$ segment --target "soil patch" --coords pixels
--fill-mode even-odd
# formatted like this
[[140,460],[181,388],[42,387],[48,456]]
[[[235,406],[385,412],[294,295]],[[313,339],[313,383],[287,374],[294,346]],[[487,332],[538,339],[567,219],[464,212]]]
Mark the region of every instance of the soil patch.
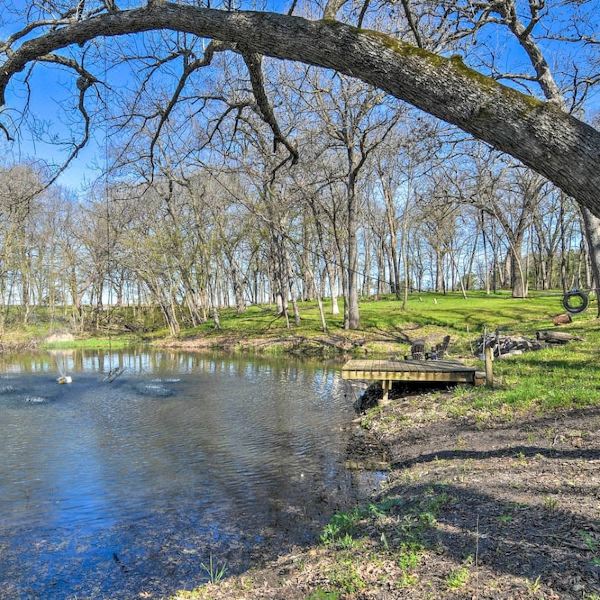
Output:
[[479,423],[475,417],[450,418],[442,408],[452,392],[401,396],[385,407],[372,408],[361,420],[362,426],[348,446],[354,461],[385,458],[393,467],[382,490],[368,505],[335,516],[324,530],[321,543],[309,550],[302,550],[215,586],[209,585],[181,598],[324,598],[380,599],[398,598],[559,599],[597,600],[600,596],[600,408],[523,417],[519,421]]

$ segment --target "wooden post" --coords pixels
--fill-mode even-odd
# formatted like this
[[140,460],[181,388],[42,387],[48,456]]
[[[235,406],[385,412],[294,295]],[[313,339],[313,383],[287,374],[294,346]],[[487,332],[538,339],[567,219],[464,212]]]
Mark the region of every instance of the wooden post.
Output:
[[488,347],[487,341],[487,326],[484,326],[483,343],[483,349],[485,369],[486,383],[486,387],[493,387],[493,353],[492,348]]
[[383,391],[382,404],[383,405],[387,404],[389,401],[389,392],[391,388],[392,384],[392,381],[382,380],[381,382]]
[[484,350],[485,366],[486,382],[486,386],[493,387],[494,382],[493,377],[493,356],[491,347],[486,346]]

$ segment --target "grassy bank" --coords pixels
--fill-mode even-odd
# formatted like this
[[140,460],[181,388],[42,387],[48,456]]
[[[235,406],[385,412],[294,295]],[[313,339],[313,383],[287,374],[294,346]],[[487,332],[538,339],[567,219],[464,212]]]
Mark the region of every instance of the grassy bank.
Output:
[[42,349],[76,349],[99,350],[121,350],[143,342],[141,337],[123,334],[113,337],[97,336],[77,338],[72,340],[43,341],[38,345]]
[[[252,306],[239,315],[234,309],[225,309],[220,312],[221,330],[216,330],[212,321],[190,328],[184,328],[176,338],[170,337],[154,310],[144,312],[125,307],[111,309],[112,347],[123,347],[139,341],[192,349],[224,349],[228,351],[279,354],[287,352],[321,355],[334,355],[341,352],[376,355],[405,352],[411,339],[422,337],[432,341],[438,340],[448,333],[452,335],[455,351],[468,352],[470,340],[486,325],[490,330],[499,327],[527,332],[550,325],[550,317],[562,311],[559,294],[551,296],[532,293],[531,299],[515,300],[506,292],[488,296],[481,292],[471,292],[466,300],[459,293],[439,294],[414,294],[410,296],[407,309],[403,312],[400,302],[392,296],[361,300],[361,330],[344,331],[342,316],[332,316],[330,302],[324,302],[328,332],[322,332],[317,302],[299,302],[301,322],[297,327],[293,322],[287,327],[285,319],[277,314],[274,305]],[[52,314],[45,308],[36,308],[25,325],[21,311],[15,307],[6,317],[5,329],[0,338],[1,347],[105,348],[108,344],[107,332],[74,334],[75,340],[52,339],[58,335],[71,332],[69,313]],[[585,317],[578,317],[578,322],[585,322],[595,309],[594,303]],[[134,335],[126,326],[140,331]]]
[[[470,350],[469,342],[486,326],[491,330],[500,327],[505,330],[532,333],[537,329],[551,326],[551,317],[562,311],[559,294],[551,295],[533,292],[529,299],[513,299],[507,291],[488,296],[481,292],[470,292],[465,300],[459,293],[439,294],[427,293],[411,295],[405,312],[398,300],[391,296],[361,300],[361,328],[356,331],[344,331],[342,316],[332,316],[330,301],[325,302],[327,332],[322,332],[317,302],[299,302],[301,322],[297,327],[291,318],[290,328],[272,305],[252,306],[239,315],[234,309],[225,309],[220,312],[221,329],[216,330],[211,320],[196,327],[184,328],[175,339],[160,324],[161,320],[151,311],[147,314],[127,308],[115,308],[111,310],[112,343],[121,347],[140,341],[193,349],[224,349],[232,351],[280,354],[290,351],[311,354],[332,354],[347,352],[358,354],[383,355],[406,352],[411,339],[418,337],[434,342],[448,334],[452,335],[454,351],[465,354]],[[109,343],[106,332],[75,334],[75,340],[52,340],[53,335],[70,332],[69,317],[49,314],[45,308],[35,310],[26,326],[17,308],[10,314],[0,341],[4,346],[32,345],[65,348],[70,347],[103,348]],[[590,320],[595,309],[595,301],[586,314],[576,318],[579,325]],[[136,336],[126,329],[125,324],[140,331]]]
[[[356,331],[344,331],[342,316],[332,316],[330,303],[325,303],[328,331],[322,332],[317,302],[300,302],[301,324],[296,326],[292,323],[288,330],[284,317],[277,315],[273,306],[252,306],[239,315],[234,309],[221,311],[221,330],[215,330],[211,321],[194,328],[184,329],[176,339],[163,339],[164,343],[189,349],[215,347],[224,347],[232,351],[251,351],[273,353],[292,351],[329,354],[343,351],[361,355],[382,355],[406,352],[412,338],[424,338],[429,341],[439,341],[446,333],[452,336],[455,350],[465,354],[469,349],[469,342],[486,326],[491,330],[500,327],[505,330],[532,333],[537,329],[552,326],[551,317],[562,311],[560,296],[535,294],[527,299],[513,299],[505,292],[490,296],[480,292],[471,292],[466,300],[459,293],[441,294],[424,293],[411,295],[406,311],[402,311],[401,302],[392,297],[385,297],[379,300],[362,300],[361,305],[361,329]],[[591,318],[595,303],[585,316],[578,318],[583,322]],[[157,338],[166,336],[166,330],[154,333]]]

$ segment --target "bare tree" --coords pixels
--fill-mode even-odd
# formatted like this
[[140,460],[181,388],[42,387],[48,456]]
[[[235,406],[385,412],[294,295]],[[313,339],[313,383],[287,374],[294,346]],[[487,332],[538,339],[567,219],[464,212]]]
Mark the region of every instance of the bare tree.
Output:
[[[283,14],[221,10],[158,2],[127,10],[108,10],[105,4],[69,4],[59,13],[42,9],[33,21],[25,16],[22,28],[7,37],[0,46],[5,59],[0,74],[0,103],[6,117],[5,92],[10,81],[31,63],[46,62],[71,70],[78,81],[79,108],[84,124],[82,138],[73,144],[72,158],[86,142],[89,134],[86,98],[91,88],[99,94],[98,78],[84,68],[82,59],[89,42],[102,36],[112,37],[155,30],[172,30],[235,45],[243,55],[256,57],[247,63],[250,70],[258,68],[256,56],[262,55],[314,64],[356,77],[461,128],[498,149],[510,154],[552,181],[593,213],[600,215],[599,193],[600,179],[596,164],[600,146],[600,133],[552,103],[544,103],[470,69],[458,58],[447,59],[422,47],[416,47],[380,31],[360,29],[331,20],[315,21]],[[261,115],[271,124],[275,140],[281,139],[269,110],[263,105]],[[62,49],[76,44],[82,48],[75,59],[60,53]],[[8,138],[14,134],[11,123],[5,119],[0,126]],[[327,14],[337,14],[335,5]],[[528,27],[537,23],[534,16]],[[260,76],[252,79],[260,85]]]

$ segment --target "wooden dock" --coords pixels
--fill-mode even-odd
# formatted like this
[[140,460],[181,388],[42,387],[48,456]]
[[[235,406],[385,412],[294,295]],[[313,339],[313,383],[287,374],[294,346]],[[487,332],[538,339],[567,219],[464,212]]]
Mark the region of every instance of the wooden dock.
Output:
[[399,361],[377,360],[350,360],[342,368],[342,379],[353,380],[380,381],[384,392],[383,400],[387,401],[389,392],[394,381],[434,382],[451,383],[468,383],[475,384],[476,369],[456,361],[444,360],[405,360]]

